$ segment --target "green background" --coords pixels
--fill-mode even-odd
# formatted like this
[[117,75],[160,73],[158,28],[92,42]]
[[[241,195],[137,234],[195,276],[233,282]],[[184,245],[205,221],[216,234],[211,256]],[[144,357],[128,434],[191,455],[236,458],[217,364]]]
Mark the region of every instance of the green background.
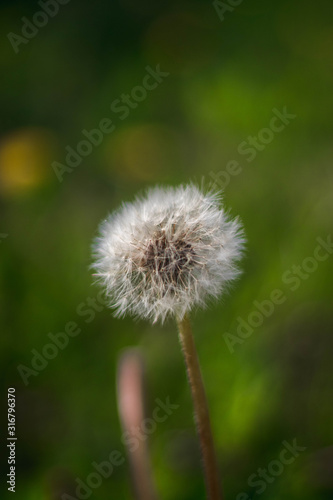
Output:
[[[243,222],[248,241],[242,276],[230,294],[207,310],[193,314],[193,327],[209,402],[220,470],[227,500],[245,492],[251,499],[326,500],[333,498],[332,395],[332,286],[333,254],[320,262],[307,259],[314,256],[318,236],[326,241],[332,231],[333,14],[331,1],[244,1],[220,18],[212,2],[71,0],[26,43],[20,43],[16,54],[7,33],[21,35],[24,15],[29,21],[41,9],[37,2],[1,1],[0,98],[1,103],[0,176],[1,335],[0,345],[3,418],[6,414],[7,387],[16,388],[17,452],[16,500],[56,500],[65,492],[75,497],[75,478],[85,479],[93,471],[92,462],[106,460],[113,449],[125,453],[117,410],[115,385],[118,356],[129,346],[139,346],[146,362],[147,416],[151,416],[157,398],[179,404],[179,408],[149,436],[153,473],[161,499],[199,500],[205,497],[198,445],[193,422],[191,400],[174,322],[154,326],[142,321],[114,319],[106,307],[97,312],[91,322],[77,308],[99,292],[91,278],[91,244],[100,221],[114,209],[154,184],[175,185],[192,181],[209,185],[216,175],[222,180],[229,161],[236,161],[239,169],[224,184],[224,202]],[[53,162],[65,163],[66,145],[75,148],[84,138],[82,129],[95,129],[103,118],[111,119],[115,127],[72,172],[65,172],[60,183]],[[33,348],[40,353],[50,341],[48,334],[63,332],[67,322],[75,321],[82,331],[39,372],[29,376],[25,386],[17,366],[31,367]],[[259,494],[248,483],[248,478],[278,458],[284,442],[295,440],[306,449]],[[147,67],[157,68],[170,74],[123,119],[109,105],[142,83]],[[281,289],[285,300],[254,328],[252,334],[229,350],[225,334],[237,335],[239,318],[248,323],[257,307],[253,302],[269,300],[274,289]],[[132,499],[128,459],[90,495],[89,499]],[[237,149],[250,136],[270,137],[261,130],[268,127],[275,108],[281,110],[297,116],[261,148],[252,161]],[[7,495],[4,476],[8,473],[5,420],[2,429],[2,499]],[[288,282],[295,266],[313,267],[298,281]]]

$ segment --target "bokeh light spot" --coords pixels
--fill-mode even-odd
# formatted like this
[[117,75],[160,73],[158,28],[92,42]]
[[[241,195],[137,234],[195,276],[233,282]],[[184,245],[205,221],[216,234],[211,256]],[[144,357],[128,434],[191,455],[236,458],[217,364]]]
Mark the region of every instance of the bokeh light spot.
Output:
[[23,130],[15,131],[3,138],[0,144],[0,170],[1,190],[5,196],[18,195],[26,192],[45,183],[53,174],[51,163],[54,158],[54,146],[55,142],[54,138],[48,130],[27,128]]

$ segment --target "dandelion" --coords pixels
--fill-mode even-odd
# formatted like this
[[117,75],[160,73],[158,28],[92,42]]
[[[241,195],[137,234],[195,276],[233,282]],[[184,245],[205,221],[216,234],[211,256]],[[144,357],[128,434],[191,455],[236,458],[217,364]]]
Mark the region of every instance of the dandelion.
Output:
[[193,185],[171,189],[156,188],[149,191],[147,197],[125,205],[101,224],[100,235],[95,244],[95,276],[103,284],[110,299],[110,306],[116,309],[118,316],[128,313],[141,318],[164,321],[166,317],[171,315],[181,319],[196,306],[204,307],[210,299],[217,298],[238,275],[235,263],[240,257],[244,241],[238,220],[230,220],[224,210],[219,208],[219,195],[212,193],[204,194]]
[[202,449],[209,498],[214,499],[220,498],[216,462],[211,433],[207,403],[198,360],[188,317],[189,312],[196,307],[206,307],[209,302],[219,297],[239,274],[236,263],[241,257],[244,244],[244,237],[239,219],[232,219],[222,207],[220,194],[210,191],[205,193],[192,184],[175,188],[152,188],[145,198],[138,198],[132,203],[125,204],[100,225],[100,234],[94,243],[95,277],[103,286],[116,315],[123,316],[128,313],[135,317],[163,322],[167,317],[174,317],[178,323],[180,340],[185,358],[194,404],[196,421]]

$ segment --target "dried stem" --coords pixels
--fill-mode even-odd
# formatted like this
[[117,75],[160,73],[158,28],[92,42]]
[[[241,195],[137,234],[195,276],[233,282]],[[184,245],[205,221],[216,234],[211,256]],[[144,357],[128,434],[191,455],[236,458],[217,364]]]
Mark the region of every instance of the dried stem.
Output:
[[138,439],[135,434],[136,430],[141,427],[144,420],[144,412],[143,401],[144,397],[143,376],[143,361],[138,351],[134,349],[128,349],[122,356],[118,366],[118,381],[117,386],[118,409],[123,429],[127,436],[130,436],[134,442],[137,442],[137,446],[132,450],[128,445],[128,456],[131,467],[134,490],[137,500],[157,500],[157,496],[154,483],[152,477],[152,473],[147,441]]
[[222,500],[223,497],[220,489],[215,452],[213,442],[210,420],[206,396],[204,387],[198,358],[191,329],[189,318],[186,315],[183,319],[178,321],[179,337],[183,352],[189,381],[191,389],[194,408],[195,419],[201,445],[208,500]]

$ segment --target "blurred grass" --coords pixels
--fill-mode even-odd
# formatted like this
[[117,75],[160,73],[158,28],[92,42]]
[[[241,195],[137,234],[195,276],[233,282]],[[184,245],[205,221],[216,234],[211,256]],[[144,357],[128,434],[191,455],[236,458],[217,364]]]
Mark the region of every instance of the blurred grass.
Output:
[[[243,172],[231,178],[225,192],[225,202],[244,222],[248,243],[243,275],[234,290],[221,303],[193,316],[194,329],[212,414],[212,421],[227,498],[235,498],[244,490],[252,499],[258,496],[247,483],[248,477],[278,457],[282,441],[295,439],[308,449],[263,492],[261,499],[328,500],[333,494],[332,471],[332,255],[293,292],[281,281],[283,273],[313,254],[318,235],[325,239],[332,230],[332,12],[329,0],[268,4],[258,0],[243,3],[220,22],[212,4],[179,2],[163,3],[123,1],[112,5],[106,2],[71,1],[15,55],[6,33],[20,33],[22,15],[30,19],[39,8],[36,2],[1,2],[1,28],[3,43],[0,50],[2,116],[0,146],[0,233],[9,235],[0,239],[0,285],[2,334],[0,344],[3,389],[13,385],[17,392],[17,499],[59,499],[64,491],[75,496],[75,477],[83,480],[93,471],[91,463],[105,460],[113,449],[124,451],[116,408],[115,373],[119,353],[128,346],[140,345],[146,354],[148,387],[148,412],[154,410],[154,400],[168,398],[181,406],[165,423],[160,423],[150,440],[154,470],[162,499],[203,499],[205,495],[188,388],[174,323],[153,327],[145,323],[114,319],[105,308],[88,324],[77,312],[78,305],[99,293],[90,276],[90,246],[100,220],[120,204],[152,184],[211,181],[210,172],[220,173],[230,160],[238,160]],[[77,147],[83,129],[92,130],[105,117],[113,119],[117,128],[59,184],[51,163],[65,161],[65,146]],[[232,355],[228,350],[222,334],[236,331],[238,316],[245,320],[254,309],[253,300],[264,301],[276,287],[283,290],[287,298]],[[49,340],[47,334],[63,331],[67,321],[76,321],[82,331],[25,387],[16,367],[20,364],[30,366],[33,348],[40,352]],[[147,64],[154,68],[158,64],[171,74],[122,121],[110,111],[110,103],[142,82]],[[273,108],[284,108],[298,116],[250,163],[237,150],[239,144],[268,125]],[[123,464],[93,493],[92,499],[131,498],[127,463]],[[2,446],[1,458],[5,464],[8,450]]]

